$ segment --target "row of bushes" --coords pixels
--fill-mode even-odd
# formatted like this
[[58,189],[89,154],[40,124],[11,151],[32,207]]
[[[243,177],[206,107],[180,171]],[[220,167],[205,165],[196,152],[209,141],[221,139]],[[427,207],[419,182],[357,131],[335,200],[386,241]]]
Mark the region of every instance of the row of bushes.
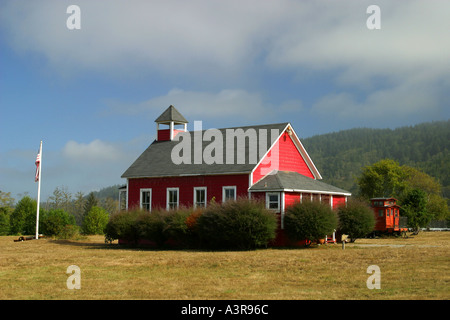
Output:
[[336,211],[332,210],[328,204],[323,204],[316,202],[302,202],[290,207],[286,210],[285,223],[285,229],[288,237],[294,240],[303,240],[307,239],[312,241],[323,238],[326,235],[331,235],[336,229],[342,234],[347,234],[352,241],[358,238],[364,237],[373,231],[375,226],[375,218],[372,209],[364,202],[353,199],[338,207]]
[[[142,240],[150,241],[160,247],[170,241],[174,244],[192,248],[227,249],[249,249],[267,246],[276,236],[278,221],[277,215],[273,211],[266,209],[263,202],[245,199],[236,200],[220,204],[211,202],[206,209],[181,208],[176,210],[154,210],[150,213],[138,209],[120,212],[112,215],[105,229],[105,240],[110,241],[118,239],[135,244]],[[372,231],[375,223],[372,211],[363,204],[352,202],[347,206],[340,207],[337,212],[332,210],[329,205],[321,204],[317,202],[303,202],[287,208],[284,225],[286,233],[291,240],[314,240],[322,238],[325,234],[330,234],[339,227],[342,232],[349,234],[353,238],[360,237]]]
[[276,237],[277,217],[273,212],[264,208],[264,203],[240,199],[240,200],[227,202],[222,204],[212,203],[205,209],[182,208],[175,210],[153,210],[150,214],[146,211],[138,210],[125,211],[112,215],[105,229],[105,238],[110,241],[120,239],[132,243],[137,243],[141,240],[150,240],[160,247],[170,240],[174,244],[178,244],[186,247],[197,248],[208,248],[223,249],[227,248],[248,249],[263,246]]
[[[105,227],[109,220],[109,213],[101,207],[96,206],[92,206],[83,217],[81,226],[78,226],[74,215],[62,209],[48,209],[40,208],[39,213],[39,233],[53,237],[66,239],[79,237],[80,233],[87,234],[103,234]],[[37,205],[36,201],[28,196],[24,196],[18,203],[15,209],[11,209],[8,207],[0,207],[0,235],[34,235],[36,230],[36,209]]]

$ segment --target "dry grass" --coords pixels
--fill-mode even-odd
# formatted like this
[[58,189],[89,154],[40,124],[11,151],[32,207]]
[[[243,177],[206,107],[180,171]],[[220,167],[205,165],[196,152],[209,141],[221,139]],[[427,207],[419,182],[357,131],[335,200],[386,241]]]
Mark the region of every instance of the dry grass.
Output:
[[[269,249],[250,251],[209,252],[203,251],[171,250],[162,251],[124,248],[116,244],[106,245],[102,237],[92,237],[77,241],[36,240],[21,242],[13,242],[18,237],[0,237],[0,299],[185,299],[246,299],[250,300],[289,299],[301,300],[308,299],[450,299],[450,263],[450,232],[425,232],[413,238],[361,239],[352,244],[347,244],[345,250],[338,244],[306,249]],[[69,265],[78,265],[81,270],[81,290],[68,290],[66,284],[67,277],[66,270]],[[366,285],[368,265],[378,265],[381,270],[381,290],[369,290]]]

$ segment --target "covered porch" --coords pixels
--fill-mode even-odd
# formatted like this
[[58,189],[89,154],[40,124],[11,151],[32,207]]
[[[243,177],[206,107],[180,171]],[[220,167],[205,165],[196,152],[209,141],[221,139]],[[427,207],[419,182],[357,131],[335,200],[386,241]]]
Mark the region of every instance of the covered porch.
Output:
[[[298,202],[306,201],[316,201],[330,205],[331,209],[336,209],[340,205],[345,204],[351,193],[347,191],[308,177],[302,175],[296,172],[286,171],[273,171],[249,188],[250,199],[260,199],[264,201],[267,209],[275,210],[279,218],[279,231],[274,245],[282,246],[293,245],[286,236],[284,232],[284,219],[286,208]],[[325,242],[330,243],[336,243],[336,237],[335,232],[330,235],[324,235]],[[297,244],[304,245],[305,241]]]

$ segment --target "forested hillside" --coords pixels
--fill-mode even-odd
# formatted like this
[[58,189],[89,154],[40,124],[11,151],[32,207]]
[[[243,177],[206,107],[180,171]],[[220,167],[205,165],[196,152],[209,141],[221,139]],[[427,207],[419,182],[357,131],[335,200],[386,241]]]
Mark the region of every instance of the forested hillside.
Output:
[[445,121],[433,122],[394,129],[380,129],[358,128],[305,138],[302,142],[322,176],[324,181],[357,194],[358,189],[355,180],[360,174],[363,167],[374,163],[382,159],[388,158],[396,160],[402,165],[407,165],[417,168],[434,177],[442,184],[444,195],[448,198],[450,194],[450,120]]
[[112,186],[106,187],[98,191],[93,191],[94,196],[98,199],[102,199],[111,198],[115,200],[118,200],[119,198],[119,192],[118,188],[122,185],[116,185]]

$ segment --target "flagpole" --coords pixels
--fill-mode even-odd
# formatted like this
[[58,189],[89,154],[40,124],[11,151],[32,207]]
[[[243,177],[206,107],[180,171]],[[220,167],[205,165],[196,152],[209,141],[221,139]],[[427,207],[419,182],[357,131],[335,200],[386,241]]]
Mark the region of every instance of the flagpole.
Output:
[[36,224],[36,232],[35,239],[39,239],[39,216],[40,196],[41,179],[42,163],[42,141],[41,139],[39,152],[40,156],[40,159],[38,177],[38,186],[37,205]]

